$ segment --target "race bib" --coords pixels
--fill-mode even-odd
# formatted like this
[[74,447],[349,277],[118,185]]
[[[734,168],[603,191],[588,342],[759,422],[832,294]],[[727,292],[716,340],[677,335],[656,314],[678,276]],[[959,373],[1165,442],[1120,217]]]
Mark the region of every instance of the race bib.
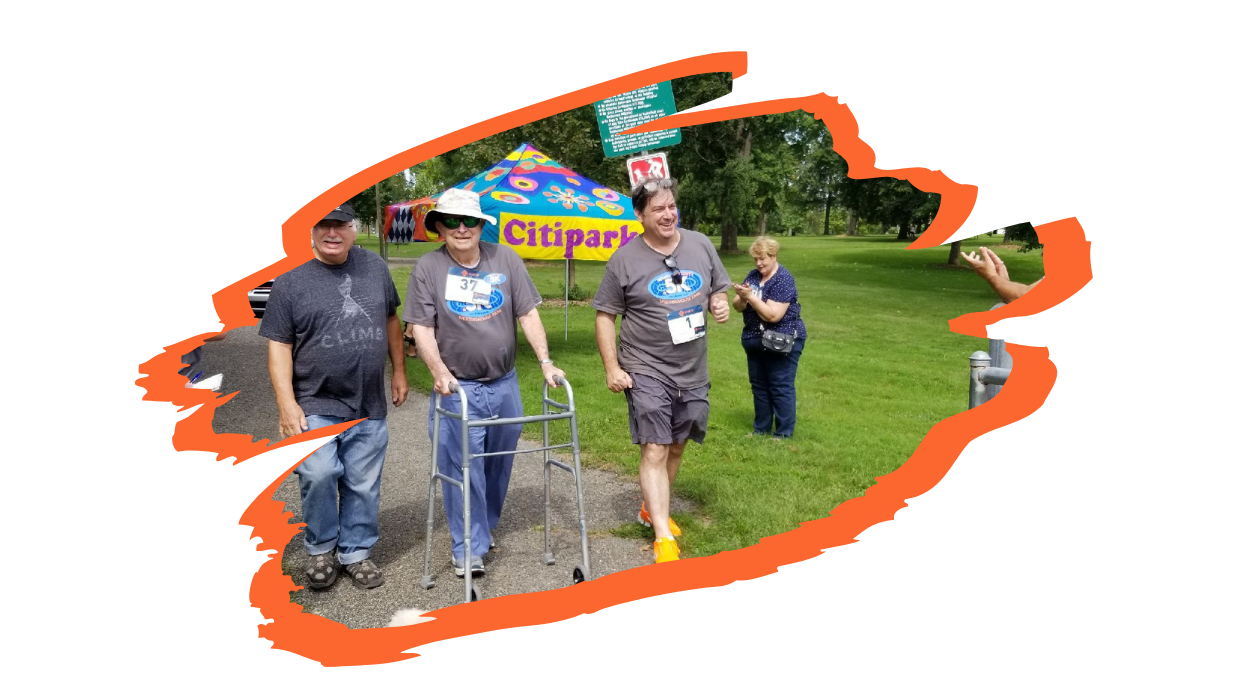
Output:
[[704,336],[705,332],[704,306],[697,305],[674,311],[667,316],[667,320],[673,344],[682,344]]
[[451,267],[448,272],[445,299],[449,301],[477,304],[489,304],[492,286],[481,273],[472,271],[459,267]]

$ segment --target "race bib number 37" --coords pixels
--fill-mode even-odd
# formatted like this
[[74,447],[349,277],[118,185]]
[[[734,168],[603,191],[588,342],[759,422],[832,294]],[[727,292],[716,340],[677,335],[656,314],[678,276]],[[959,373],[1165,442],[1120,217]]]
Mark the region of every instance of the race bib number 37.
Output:
[[451,267],[448,272],[445,296],[446,300],[466,303],[483,304],[489,303],[492,287],[481,273],[457,267]]
[[681,344],[705,336],[705,322],[703,306],[696,305],[691,307],[677,310],[669,313],[667,320],[673,344]]

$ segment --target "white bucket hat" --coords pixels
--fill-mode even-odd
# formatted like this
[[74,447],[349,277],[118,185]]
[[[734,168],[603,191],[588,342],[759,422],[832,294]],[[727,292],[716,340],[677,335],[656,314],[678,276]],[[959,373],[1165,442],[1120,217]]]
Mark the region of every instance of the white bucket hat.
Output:
[[448,189],[439,198],[434,208],[426,213],[424,219],[424,229],[434,233],[438,233],[435,226],[435,220],[439,215],[470,216],[484,220],[491,224],[497,224],[496,219],[482,212],[480,204],[480,197],[474,192],[461,189]]

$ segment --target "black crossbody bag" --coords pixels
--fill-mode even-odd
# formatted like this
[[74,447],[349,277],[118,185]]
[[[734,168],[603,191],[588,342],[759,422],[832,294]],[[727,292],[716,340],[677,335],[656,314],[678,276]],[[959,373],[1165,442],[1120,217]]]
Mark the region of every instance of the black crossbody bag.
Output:
[[797,337],[794,331],[791,335],[769,330],[765,330],[763,324],[762,337],[761,335],[763,349],[782,354],[790,354],[793,348]]

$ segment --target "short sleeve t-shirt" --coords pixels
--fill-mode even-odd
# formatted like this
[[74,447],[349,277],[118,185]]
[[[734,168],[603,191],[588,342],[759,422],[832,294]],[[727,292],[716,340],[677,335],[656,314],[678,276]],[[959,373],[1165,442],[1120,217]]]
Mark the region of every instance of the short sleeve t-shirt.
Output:
[[520,256],[509,247],[480,242],[480,259],[477,266],[467,269],[455,261],[443,246],[421,257],[412,272],[401,318],[407,322],[434,328],[440,357],[454,376],[462,380],[491,381],[507,374],[515,365],[517,320],[541,303],[541,297],[529,276]]
[[394,315],[400,300],[385,262],[375,253],[352,246],[345,264],[329,266],[315,258],[275,279],[259,332],[264,337],[293,346],[293,387],[296,400],[306,415],[325,415],[349,420],[363,418],[380,419],[386,416],[385,362],[388,355],[387,318]]
[[698,319],[702,325],[707,317],[709,295],[729,289],[731,281],[712,244],[704,234],[679,228],[679,241],[673,255],[681,274],[681,283],[674,283],[672,273],[664,263],[664,256],[649,247],[640,235],[613,254],[606,268],[604,277],[592,303],[597,310],[623,316],[619,332],[618,361],[624,371],[648,375],[679,389],[694,388],[708,384],[706,336],[697,333],[695,339],[682,342],[677,328],[671,332],[671,320],[677,325],[684,318]]
[[766,323],[749,304],[743,311],[744,328],[741,338],[760,337],[764,329],[787,334],[795,333],[798,338],[806,338],[805,326],[801,317],[801,309],[798,299],[798,294],[794,278],[784,266],[779,265],[778,270],[763,286],[760,272],[754,268],[744,280],[744,284],[751,286],[754,296],[763,300],[787,303],[789,307],[778,323]]

